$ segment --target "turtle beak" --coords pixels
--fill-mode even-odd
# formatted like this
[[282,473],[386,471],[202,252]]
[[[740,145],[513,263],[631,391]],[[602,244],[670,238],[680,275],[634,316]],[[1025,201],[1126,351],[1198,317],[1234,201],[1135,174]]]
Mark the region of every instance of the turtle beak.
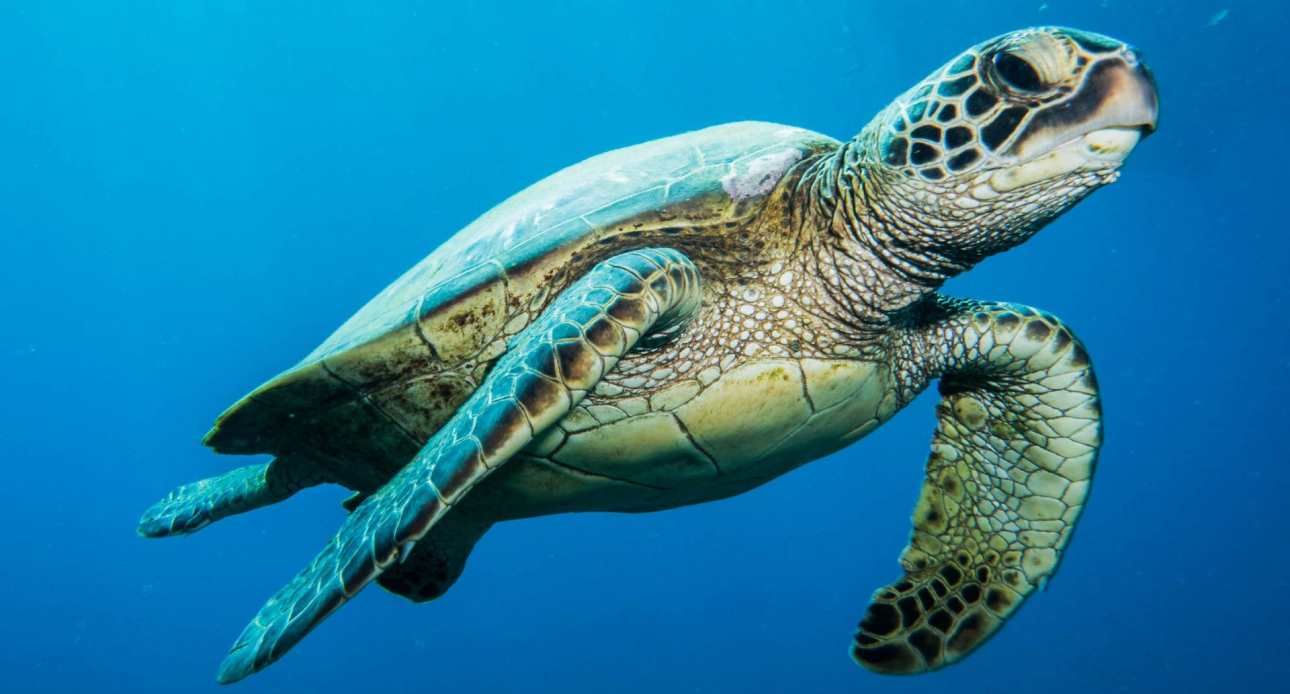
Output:
[[1136,49],[1125,47],[1121,50],[1103,54],[1087,69],[1083,80],[1073,97],[1058,106],[1037,113],[1024,134],[1012,147],[1012,154],[1020,161],[1026,161],[1064,144],[1084,139],[1093,155],[1110,163],[1122,161],[1139,141],[1156,130],[1158,119],[1158,98],[1155,80]]
[[1143,137],[1154,133],[1157,127],[1159,112],[1158,94],[1154,76],[1145,63],[1141,61],[1138,53],[1135,49],[1132,53],[1137,61],[1137,64],[1133,71],[1132,78],[1140,95],[1140,111],[1143,121],[1141,128]]
[[1136,49],[1128,48],[1115,59],[1101,61],[1091,70],[1081,94],[1088,90],[1088,99],[1097,102],[1097,109],[1092,118],[1093,122],[1104,127],[1139,129],[1142,138],[1155,132],[1158,122],[1158,94],[1155,79]]

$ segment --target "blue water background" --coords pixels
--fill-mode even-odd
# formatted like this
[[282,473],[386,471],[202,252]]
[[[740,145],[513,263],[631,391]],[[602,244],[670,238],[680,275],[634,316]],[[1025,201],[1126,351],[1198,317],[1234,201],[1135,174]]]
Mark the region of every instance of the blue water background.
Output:
[[480,543],[461,582],[441,601],[420,607],[371,587],[278,664],[236,687],[238,692],[911,692],[1284,691],[1288,666],[1288,317],[1286,115],[1290,100],[1287,6],[1265,0],[1185,2],[963,0],[950,2],[328,2],[3,0],[0,9],[0,451],[5,492],[0,507],[0,688],[7,692],[213,692],[215,667],[248,618],[325,544],[342,519],[340,488],[310,490],[283,504],[222,522],[188,539],[144,541],[133,534],[139,513],[171,488],[248,462],[207,453],[198,443],[216,415],[254,386],[302,357],[378,290],[476,216],[533,181],[604,150],[728,121],[766,119],[849,138],[892,98],[964,48],[1008,29],[1058,23],[1112,34],[1140,45],[1161,82],[1163,126],[1131,159],[1120,182],[1092,197],[1030,242],[949,283],[948,293],[1038,305],[1068,320],[1091,348],[1104,390],[1108,437],[1093,498],[1059,575],[983,650],[943,673],[893,680],[866,673],[847,658],[850,636],[872,590],[896,577],[933,425],[929,395],[859,445],[733,500],[651,515],[567,515],[499,525]]

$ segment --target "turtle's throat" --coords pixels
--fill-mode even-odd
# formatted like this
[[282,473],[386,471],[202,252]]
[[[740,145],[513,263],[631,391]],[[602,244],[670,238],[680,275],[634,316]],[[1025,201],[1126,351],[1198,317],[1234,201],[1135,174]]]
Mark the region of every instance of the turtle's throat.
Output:
[[818,276],[824,279],[823,286],[836,308],[844,310],[859,324],[880,330],[890,324],[894,316],[940,287],[946,280],[970,268],[972,262],[939,252],[928,233],[926,224],[898,194],[861,164],[858,149],[864,145],[859,139],[844,144],[835,155],[817,163],[810,197],[818,206],[812,255],[819,266]]

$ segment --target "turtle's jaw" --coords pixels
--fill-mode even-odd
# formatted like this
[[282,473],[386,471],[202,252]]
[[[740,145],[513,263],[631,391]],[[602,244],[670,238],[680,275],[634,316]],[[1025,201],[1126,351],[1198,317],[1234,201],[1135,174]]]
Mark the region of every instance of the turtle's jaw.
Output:
[[1144,127],[1109,127],[1099,129],[1073,138],[1046,153],[1016,166],[996,171],[989,178],[987,184],[990,189],[974,191],[978,198],[990,198],[990,193],[1003,194],[1039,182],[1063,177],[1080,172],[1102,172],[1108,180],[1113,178],[1115,172],[1133,150],[1144,135]]

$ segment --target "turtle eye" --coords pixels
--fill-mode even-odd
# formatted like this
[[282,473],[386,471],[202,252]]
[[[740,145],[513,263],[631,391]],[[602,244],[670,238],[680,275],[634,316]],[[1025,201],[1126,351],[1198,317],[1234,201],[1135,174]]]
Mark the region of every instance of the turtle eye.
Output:
[[1010,52],[1000,52],[993,57],[993,64],[995,73],[1005,85],[1019,92],[1026,93],[1035,93],[1043,91],[1048,87],[1036,67],[1022,57]]

